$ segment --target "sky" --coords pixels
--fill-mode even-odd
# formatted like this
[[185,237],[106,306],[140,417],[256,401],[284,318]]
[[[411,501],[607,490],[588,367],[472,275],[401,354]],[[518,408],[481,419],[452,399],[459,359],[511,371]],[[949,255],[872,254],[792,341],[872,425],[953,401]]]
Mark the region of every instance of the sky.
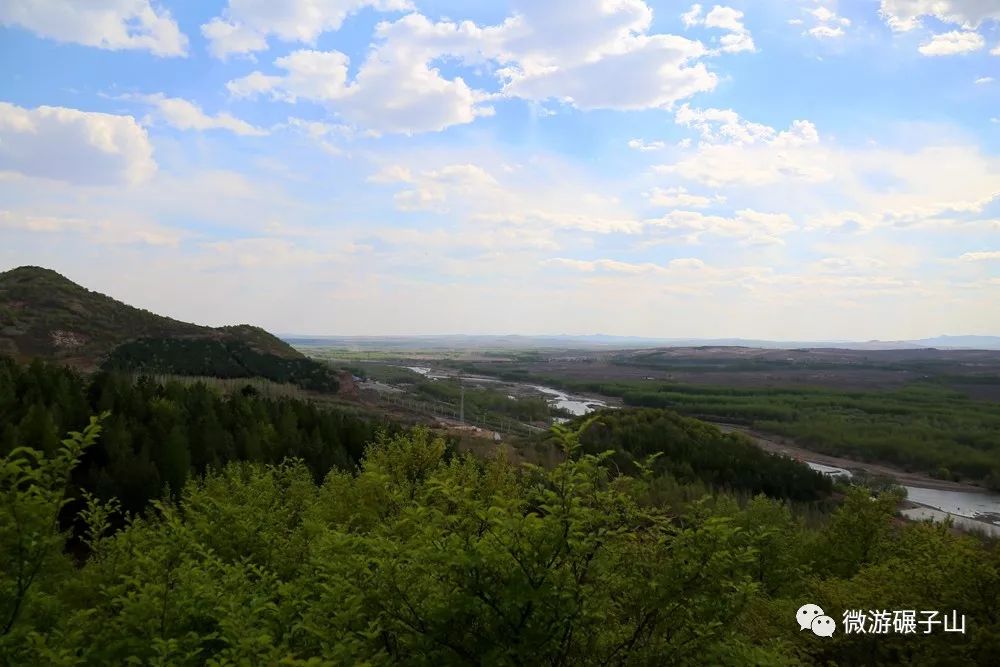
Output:
[[22,265],[46,266],[91,289],[162,314],[211,326],[247,322],[281,333],[345,335],[470,334],[604,334],[661,337],[740,337],[785,340],[898,340],[945,334],[1000,335],[1000,0],[732,0],[724,4],[642,0],[89,0],[0,0],[0,271]]

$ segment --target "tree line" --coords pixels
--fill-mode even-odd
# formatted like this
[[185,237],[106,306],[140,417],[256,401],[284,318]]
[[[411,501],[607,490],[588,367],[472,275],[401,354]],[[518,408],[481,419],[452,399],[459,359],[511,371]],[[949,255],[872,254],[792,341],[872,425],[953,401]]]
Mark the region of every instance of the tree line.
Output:
[[891,464],[945,479],[976,482],[1000,491],[1000,403],[971,399],[957,392],[932,385],[917,384],[893,391],[841,391],[825,389],[749,388],[691,385],[651,381],[611,382],[570,381],[547,378],[546,384],[618,397],[628,406],[663,408],[700,419],[748,425],[765,432],[791,437],[803,446],[822,453]]
[[763,451],[745,436],[738,433],[723,433],[716,426],[663,409],[635,409],[617,410],[607,409],[588,417],[583,423],[587,424],[580,441],[585,451],[595,454],[612,452],[609,460],[621,471],[634,475],[641,472],[643,463],[653,456],[651,470],[658,475],[668,475],[683,483],[702,482],[712,488],[798,501],[815,501],[827,496],[833,489],[830,478],[792,459]]
[[190,474],[221,467],[230,460],[277,463],[288,457],[299,458],[318,480],[333,468],[353,469],[360,459],[365,445],[379,429],[398,428],[389,422],[292,398],[270,399],[251,387],[225,395],[204,383],[158,382],[149,377],[102,371],[87,379],[67,367],[36,361],[24,366],[0,357],[0,456],[25,442],[51,456],[60,446],[60,434],[81,428],[92,415],[107,412],[102,439],[86,453],[73,473],[73,484],[104,499],[118,498],[124,509],[138,513],[167,489],[180,492]]
[[[262,377],[278,383],[290,383],[312,391],[332,393],[338,391],[339,383],[335,371],[321,362],[305,358],[289,358],[258,351],[245,342],[236,340],[218,340],[174,337],[176,338],[143,338],[116,346],[102,365],[107,370],[159,374],[171,374],[228,378],[249,378]],[[253,334],[253,328],[245,327],[249,332]]]

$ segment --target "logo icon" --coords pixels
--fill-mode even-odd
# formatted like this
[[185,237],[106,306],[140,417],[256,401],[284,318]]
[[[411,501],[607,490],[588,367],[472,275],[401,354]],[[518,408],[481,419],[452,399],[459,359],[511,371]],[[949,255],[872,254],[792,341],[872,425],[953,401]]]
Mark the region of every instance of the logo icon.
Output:
[[800,607],[796,613],[796,619],[800,627],[800,631],[810,629],[815,635],[823,637],[829,637],[833,635],[836,629],[836,622],[831,617],[826,615],[822,608],[814,604],[807,604]]

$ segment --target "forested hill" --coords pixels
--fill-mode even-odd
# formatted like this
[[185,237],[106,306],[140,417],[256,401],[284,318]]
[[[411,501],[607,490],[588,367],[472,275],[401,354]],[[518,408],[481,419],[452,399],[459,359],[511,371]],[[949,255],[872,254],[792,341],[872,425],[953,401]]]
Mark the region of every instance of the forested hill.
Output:
[[281,382],[292,382],[311,389],[337,390],[336,375],[323,365],[308,359],[290,346],[261,328],[245,324],[215,328],[186,323],[130,306],[105,295],[86,289],[54,271],[38,267],[24,266],[0,274],[0,352],[23,361],[35,358],[54,360],[87,370],[110,366],[123,370],[223,377],[262,377]]
[[183,338],[242,342],[259,352],[289,359],[304,358],[301,354],[279,339],[259,328],[248,325],[217,328],[205,327],[176,320],[125,304],[103,294],[86,289],[54,271],[40,267],[24,266],[0,274],[0,348],[15,356],[98,362],[102,360],[116,347],[125,342],[141,338]]

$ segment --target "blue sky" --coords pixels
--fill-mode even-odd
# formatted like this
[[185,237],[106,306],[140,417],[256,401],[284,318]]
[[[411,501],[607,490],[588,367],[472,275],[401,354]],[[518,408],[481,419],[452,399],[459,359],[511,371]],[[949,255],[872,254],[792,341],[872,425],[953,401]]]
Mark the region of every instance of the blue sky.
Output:
[[134,0],[6,0],[0,11],[0,270],[24,264],[46,265],[93,289],[173,317],[214,325],[247,321],[276,331],[320,334],[557,333],[792,339],[902,339],[949,333],[1000,334],[1000,0],[734,0],[725,4],[608,0],[477,2],[405,0],[228,0],[197,2]]

